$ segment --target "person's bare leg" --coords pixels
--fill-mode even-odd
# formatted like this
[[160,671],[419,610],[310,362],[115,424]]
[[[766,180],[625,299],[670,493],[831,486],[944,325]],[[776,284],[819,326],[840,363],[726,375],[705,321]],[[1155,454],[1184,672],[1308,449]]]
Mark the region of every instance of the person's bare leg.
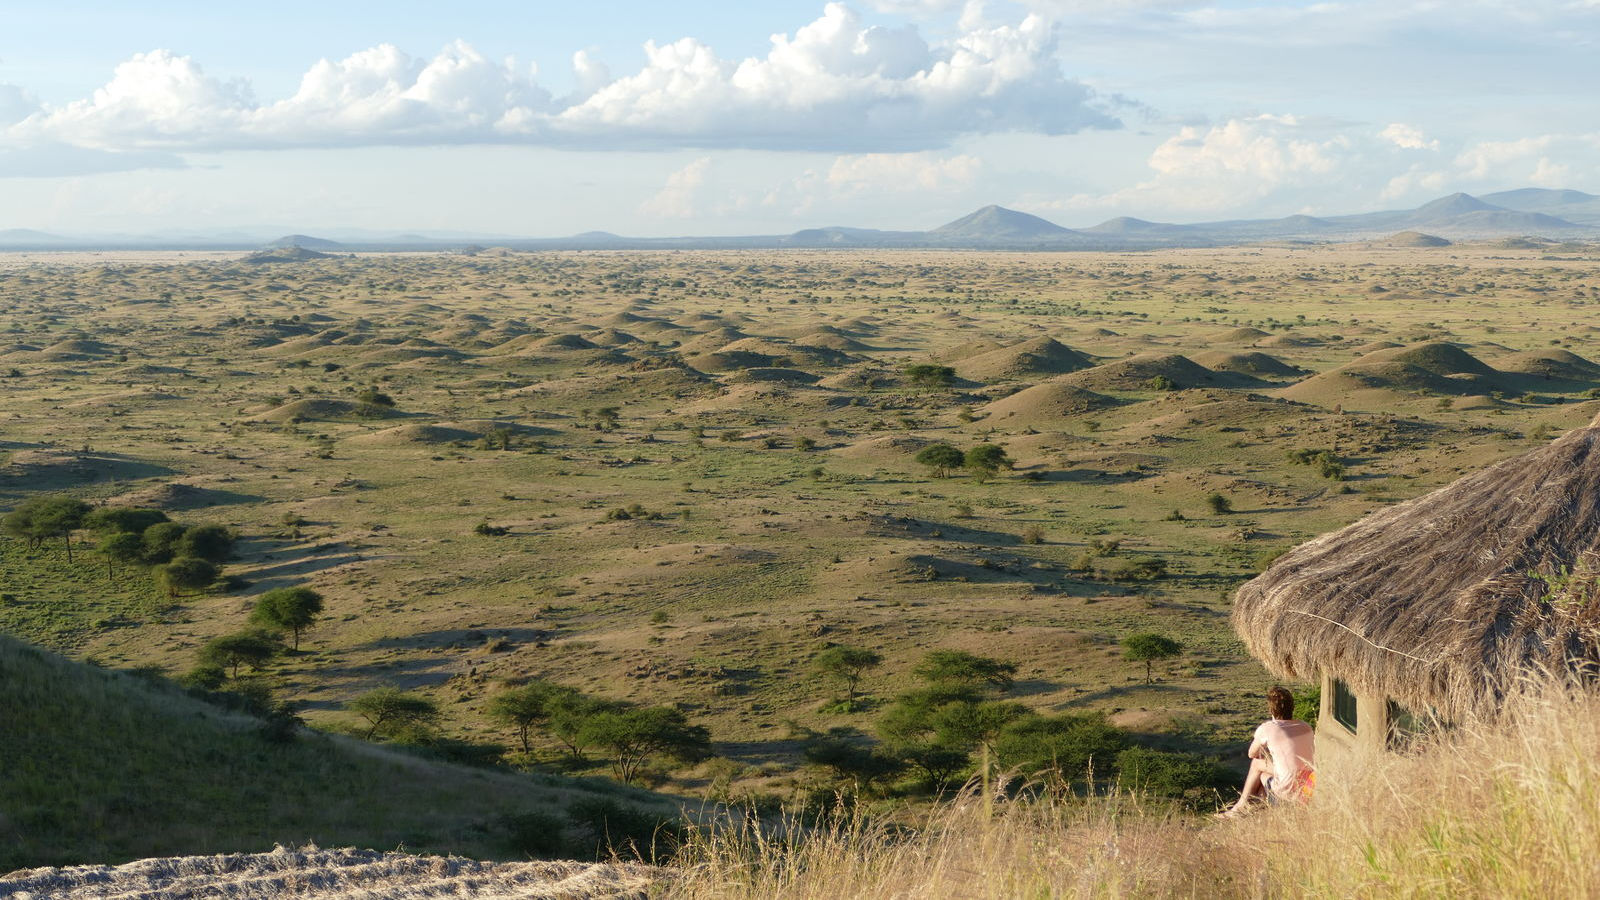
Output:
[[1265,789],[1262,780],[1269,770],[1264,760],[1260,759],[1254,759],[1251,764],[1239,800],[1226,812],[1230,814],[1242,813],[1247,807],[1250,801],[1258,795],[1263,794]]

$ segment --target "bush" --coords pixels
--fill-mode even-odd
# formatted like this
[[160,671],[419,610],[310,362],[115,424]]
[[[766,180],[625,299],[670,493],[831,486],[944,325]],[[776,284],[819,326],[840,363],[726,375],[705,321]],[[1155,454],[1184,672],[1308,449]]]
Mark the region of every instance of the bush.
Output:
[[1107,576],[1114,581],[1153,580],[1167,575],[1167,561],[1156,556],[1141,556],[1130,558],[1118,559],[1105,570]]
[[510,852],[520,857],[555,858],[565,855],[566,847],[565,822],[560,816],[540,811],[531,811],[503,816],[499,821],[499,829],[504,835],[504,842]]
[[176,597],[185,592],[203,590],[214,582],[220,573],[219,568],[211,562],[195,557],[175,557],[168,563],[158,567],[155,574],[157,582],[172,597]]
[[1214,514],[1220,515],[1232,512],[1232,508],[1231,501],[1225,496],[1220,493],[1214,493],[1205,498],[1206,504]]
[[587,830],[591,837],[594,858],[605,858],[610,856],[631,857],[647,862],[654,862],[671,858],[682,844],[686,833],[682,822],[673,817],[623,804],[611,799],[595,797],[576,800],[567,810],[568,821]]
[[1151,796],[1182,800],[1188,805],[1197,806],[1215,800],[1218,791],[1232,787],[1232,779],[1227,771],[1217,763],[1195,754],[1164,751],[1141,747],[1131,747],[1120,752],[1116,759],[1122,785],[1131,790]]

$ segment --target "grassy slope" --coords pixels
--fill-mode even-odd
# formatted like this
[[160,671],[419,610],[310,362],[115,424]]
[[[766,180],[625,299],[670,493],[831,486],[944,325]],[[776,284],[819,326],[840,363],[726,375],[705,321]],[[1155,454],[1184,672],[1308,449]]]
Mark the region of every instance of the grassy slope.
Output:
[[[224,712],[167,686],[73,662],[9,638],[0,636],[0,869],[85,862],[112,863],[146,856],[269,849],[276,841],[459,853],[482,858],[512,858],[500,817],[537,811],[554,815],[592,789],[581,784],[442,764],[387,751],[349,739],[312,733],[282,745],[263,740],[256,720]],[[607,786],[603,793],[633,800],[661,800]]]

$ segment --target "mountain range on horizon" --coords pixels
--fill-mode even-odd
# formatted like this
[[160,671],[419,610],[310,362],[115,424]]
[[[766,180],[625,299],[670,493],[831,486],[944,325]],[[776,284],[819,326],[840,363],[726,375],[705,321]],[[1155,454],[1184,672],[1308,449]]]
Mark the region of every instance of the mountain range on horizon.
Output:
[[1451,241],[1516,237],[1552,240],[1600,240],[1600,196],[1570,189],[1523,188],[1475,196],[1457,192],[1410,209],[1318,217],[1300,214],[1273,219],[1245,219],[1176,224],[1123,216],[1074,230],[1029,213],[991,205],[927,231],[899,231],[839,226],[807,228],[785,235],[638,238],[598,230],[561,238],[527,238],[491,235],[337,232],[334,238],[295,233],[269,240],[231,228],[210,239],[197,234],[93,237],[62,236],[30,229],[0,230],[0,250],[135,249],[205,250],[298,248],[326,252],[391,250],[460,249],[487,244],[522,250],[646,249],[916,248],[933,249],[1109,250],[1220,246],[1268,242],[1342,242],[1380,239],[1398,232],[1417,232]]

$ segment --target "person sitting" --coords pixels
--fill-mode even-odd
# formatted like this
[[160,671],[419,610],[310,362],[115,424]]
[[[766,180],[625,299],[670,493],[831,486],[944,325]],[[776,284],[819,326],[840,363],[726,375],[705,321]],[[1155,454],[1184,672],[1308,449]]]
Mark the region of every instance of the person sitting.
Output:
[[1309,800],[1314,784],[1314,733],[1311,725],[1293,718],[1294,698],[1289,690],[1275,685],[1266,693],[1271,718],[1256,729],[1247,753],[1251,763],[1239,801],[1220,815],[1231,817],[1243,813],[1254,799],[1261,796],[1269,803],[1302,803]]

